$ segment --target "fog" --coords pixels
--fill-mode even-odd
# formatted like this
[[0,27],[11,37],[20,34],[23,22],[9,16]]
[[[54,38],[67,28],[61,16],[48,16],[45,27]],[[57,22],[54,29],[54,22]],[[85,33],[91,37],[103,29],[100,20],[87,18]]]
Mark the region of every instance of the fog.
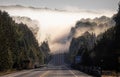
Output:
[[[92,10],[78,9],[74,11],[75,10],[71,8],[68,10],[59,10],[47,9],[41,8],[43,9],[38,8],[22,7],[11,6],[7,6],[5,7],[1,6],[0,9],[3,10],[7,11],[10,15],[11,16],[23,16],[28,17],[34,20],[37,20],[39,23],[39,25],[38,25],[40,29],[37,35],[37,37],[36,37],[39,43],[39,44],[46,39],[49,41],[51,52],[59,52],[59,51],[63,52],[68,50],[69,44],[71,42],[67,41],[67,37],[70,31],[71,27],[75,26],[76,22],[82,18],[89,18],[94,19],[92,18],[99,17],[104,15],[110,17],[116,12],[107,11],[103,10],[102,13],[100,9],[99,11]],[[95,30],[96,32],[99,30]],[[62,38],[62,42],[61,40]]]

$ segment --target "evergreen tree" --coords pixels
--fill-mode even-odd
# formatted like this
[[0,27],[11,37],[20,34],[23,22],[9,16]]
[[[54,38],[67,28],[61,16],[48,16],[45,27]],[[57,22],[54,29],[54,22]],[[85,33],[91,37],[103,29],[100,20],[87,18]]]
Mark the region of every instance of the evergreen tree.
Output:
[[42,64],[43,60],[43,55],[39,48],[38,42],[37,41],[30,29],[24,24],[19,24],[15,23],[12,19],[8,14],[9,13],[0,11],[0,71],[4,70],[13,69],[11,68],[20,69],[27,68],[31,68],[33,67],[35,62],[37,62],[41,64]]

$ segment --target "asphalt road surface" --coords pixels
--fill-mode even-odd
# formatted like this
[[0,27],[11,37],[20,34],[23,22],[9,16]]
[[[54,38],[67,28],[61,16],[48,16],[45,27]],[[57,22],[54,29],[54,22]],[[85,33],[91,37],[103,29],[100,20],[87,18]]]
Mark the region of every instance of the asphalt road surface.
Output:
[[72,69],[68,67],[67,66],[64,62],[64,55],[60,54],[57,55],[54,55],[52,60],[50,61],[46,67],[40,68],[29,70],[25,70],[18,72],[10,74],[3,76],[0,77],[93,77],[82,72],[75,70]]

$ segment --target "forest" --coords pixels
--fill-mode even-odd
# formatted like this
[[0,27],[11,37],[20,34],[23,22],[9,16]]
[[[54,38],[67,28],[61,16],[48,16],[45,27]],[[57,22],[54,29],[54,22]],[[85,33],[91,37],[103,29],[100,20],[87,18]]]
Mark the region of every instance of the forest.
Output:
[[[37,65],[41,65],[45,63],[44,60],[49,57],[44,57],[47,56],[48,56],[50,51],[49,47],[48,42],[44,42],[40,47],[38,43],[38,42],[32,32],[27,26],[27,25],[22,23],[18,24],[14,22],[7,12],[3,11],[0,11],[0,71],[8,70],[13,69],[24,69],[33,68]],[[46,55],[45,53],[46,51]]]
[[[88,67],[87,69],[88,71],[90,67],[91,68],[96,67],[98,71],[99,70],[106,70],[119,72],[120,70],[120,6],[119,4],[119,9],[118,13],[113,16],[112,18],[115,22],[116,23],[115,26],[113,26],[97,36],[96,37],[94,33],[92,33],[92,34],[88,32],[85,32],[83,35],[76,38],[72,38],[72,40],[69,48],[68,59],[71,64],[72,67],[78,69],[82,71],[83,71],[85,70],[81,68]],[[76,57],[80,57],[79,63],[77,60],[76,62]],[[89,22],[85,22],[83,23],[81,24],[88,23],[91,25]],[[78,22],[77,24],[81,23],[82,22]],[[87,71],[87,73],[88,73],[90,74],[91,73]],[[91,72],[91,69],[90,70]]]

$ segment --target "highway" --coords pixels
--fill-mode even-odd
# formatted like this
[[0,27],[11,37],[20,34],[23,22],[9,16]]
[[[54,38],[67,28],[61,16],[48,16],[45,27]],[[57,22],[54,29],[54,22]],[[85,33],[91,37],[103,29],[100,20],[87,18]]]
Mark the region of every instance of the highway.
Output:
[[67,66],[68,65],[64,63],[64,55],[60,54],[56,54],[58,55],[54,55],[52,60],[50,61],[46,67],[38,68],[37,69],[25,70],[18,72],[2,76],[0,77],[93,77],[77,70],[74,70]]

